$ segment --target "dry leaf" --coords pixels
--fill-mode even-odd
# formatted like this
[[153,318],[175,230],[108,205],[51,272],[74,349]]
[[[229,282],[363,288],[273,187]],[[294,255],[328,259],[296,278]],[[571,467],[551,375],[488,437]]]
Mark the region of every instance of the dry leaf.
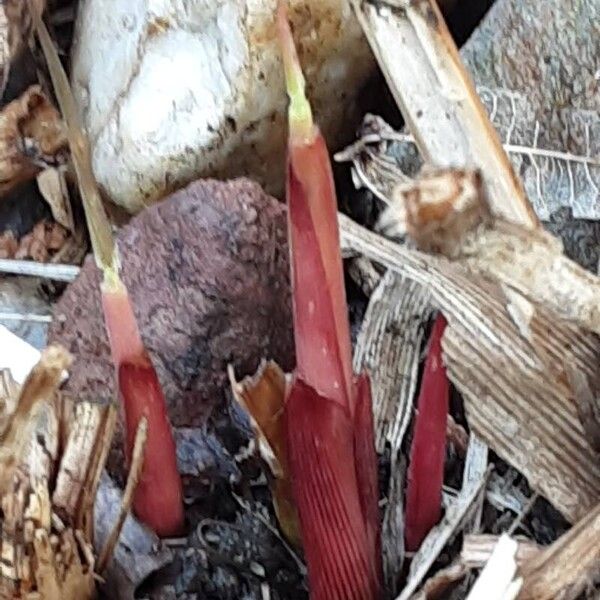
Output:
[[6,231],[0,235],[0,258],[13,258],[16,254],[18,250],[19,245],[12,231]]
[[30,259],[35,261],[44,263],[48,261],[51,255],[63,247],[67,239],[68,233],[60,224],[46,221],[41,221],[35,225],[32,231],[21,238],[16,251],[10,258],[14,258],[19,260]]
[[293,499],[286,444],[282,418],[286,394],[286,376],[276,363],[272,361],[262,363],[254,377],[247,377],[240,382],[236,381],[231,366],[229,370],[232,388],[235,398],[249,413],[258,442],[261,455],[269,466],[274,476],[271,488],[275,510],[281,529],[289,540],[297,546],[301,546],[301,541],[298,517]]
[[38,85],[33,85],[24,92],[22,96],[5,106],[0,113],[0,194],[4,193],[19,183],[34,177],[39,170],[41,164],[60,162],[67,147],[63,124],[59,113],[51,104]]
[[58,168],[48,168],[38,174],[37,179],[38,188],[51,209],[54,220],[70,232],[74,233],[74,224],[68,190],[63,170]]

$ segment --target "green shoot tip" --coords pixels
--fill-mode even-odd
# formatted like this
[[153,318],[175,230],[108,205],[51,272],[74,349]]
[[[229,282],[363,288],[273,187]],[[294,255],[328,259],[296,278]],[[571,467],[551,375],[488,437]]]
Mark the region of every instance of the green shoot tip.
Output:
[[305,94],[305,80],[302,72],[288,19],[286,0],[279,0],[277,11],[277,27],[279,42],[282,54],[286,84],[286,88],[290,101],[288,112],[290,131],[290,136],[306,141],[311,140],[314,136],[314,127],[311,107]]

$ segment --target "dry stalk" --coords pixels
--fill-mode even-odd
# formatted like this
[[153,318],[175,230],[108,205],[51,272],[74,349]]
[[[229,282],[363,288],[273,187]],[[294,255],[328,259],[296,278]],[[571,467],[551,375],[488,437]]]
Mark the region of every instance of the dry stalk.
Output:
[[465,68],[435,0],[352,0],[356,13],[409,128],[425,161],[440,166],[469,166],[481,169],[490,198],[493,213],[531,228],[537,227],[538,220],[513,169]]

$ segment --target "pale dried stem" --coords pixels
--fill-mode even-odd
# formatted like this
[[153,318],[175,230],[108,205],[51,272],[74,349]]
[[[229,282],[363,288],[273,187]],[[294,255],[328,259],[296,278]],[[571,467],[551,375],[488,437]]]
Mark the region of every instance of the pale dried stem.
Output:
[[481,169],[494,213],[507,219],[531,228],[538,227],[538,220],[525,194],[522,184],[515,175],[509,160],[478,96],[473,83],[462,63],[457,49],[434,0],[352,0],[355,11],[394,96],[425,160],[438,166],[475,167]]
[[118,264],[116,264],[116,249],[109,220],[104,209],[92,168],[90,144],[85,130],[67,77],[51,38],[40,16],[35,14],[34,22],[51,77],[54,89],[62,114],[67,126],[67,135],[81,195],[95,258],[99,268],[114,276],[118,276]]

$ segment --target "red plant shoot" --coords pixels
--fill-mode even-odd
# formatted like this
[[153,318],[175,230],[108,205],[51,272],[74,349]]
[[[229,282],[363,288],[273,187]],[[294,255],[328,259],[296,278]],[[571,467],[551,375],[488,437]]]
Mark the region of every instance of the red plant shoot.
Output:
[[446,447],[446,430],[449,407],[449,383],[443,363],[441,341],[446,325],[446,319],[440,313],[433,326],[418,399],[413,438],[411,447],[406,496],[405,525],[405,542],[407,551],[416,551],[429,532],[441,519],[441,505]]
[[288,222],[292,277],[293,305],[297,369],[285,406],[284,424],[294,497],[298,509],[304,550],[307,562],[311,598],[315,600],[375,599],[381,595],[377,467],[375,454],[369,379],[365,373],[356,379],[352,370],[350,337],[337,218],[337,204],[331,167],[325,141],[313,121],[311,109],[304,92],[304,84],[284,5],[280,2],[277,21],[289,98],[289,131],[287,177]]
[[166,403],[157,374],[142,341],[129,297],[124,285],[108,287],[105,282],[102,287],[102,299],[106,326],[111,347],[111,352],[117,373],[118,384],[124,410],[126,457],[131,460],[138,423],[143,416],[147,418],[148,425],[142,472],[136,487],[133,503],[134,512],[139,519],[154,530],[160,537],[182,534],[184,522],[182,482],[177,468],[175,443],[166,409]]
[[158,534],[164,536],[181,534],[184,523],[182,485],[176,462],[175,445],[162,390],[154,368],[142,341],[129,296],[119,274],[119,261],[111,230],[92,171],[90,148],[65,72],[45,26],[39,17],[35,17],[39,37],[49,68],[56,95],[67,126],[67,135],[76,172],[96,264],[103,274],[101,291],[105,322],[117,375],[124,413],[126,433],[126,457],[130,460],[137,428],[142,416],[146,416],[148,425],[142,473],[134,494],[133,505],[135,514]]

